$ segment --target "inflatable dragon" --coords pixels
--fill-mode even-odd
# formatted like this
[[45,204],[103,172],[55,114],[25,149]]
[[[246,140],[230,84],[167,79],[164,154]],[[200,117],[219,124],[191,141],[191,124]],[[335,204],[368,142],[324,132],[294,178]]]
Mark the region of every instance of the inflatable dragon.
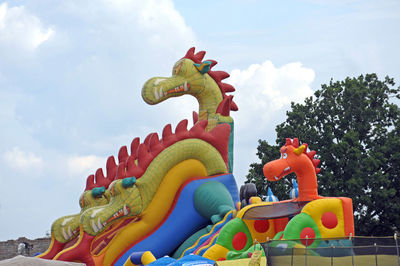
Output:
[[[297,138],[291,139],[287,138],[284,146],[280,148],[281,155],[279,159],[266,163],[263,168],[264,175],[270,181],[278,181],[285,176],[291,173],[295,173],[298,181],[298,197],[290,200],[274,202],[261,202],[246,206],[239,211],[234,219],[228,222],[222,229],[218,238],[212,246],[202,256],[213,260],[224,259],[236,259],[246,257],[252,250],[255,241],[264,242],[269,239],[280,240],[273,242],[270,246],[277,247],[283,244],[287,247],[295,247],[300,249],[300,254],[304,254],[304,246],[315,248],[325,243],[321,238],[327,239],[332,238],[344,238],[354,235],[354,228],[352,202],[351,198],[343,197],[323,197],[318,194],[317,174],[321,171],[317,167],[321,160],[315,158],[315,150],[307,151],[308,147],[306,143],[300,144]],[[285,247],[280,255],[284,255]]]
[[212,60],[202,61],[206,52],[197,52],[192,48],[173,67],[172,78],[156,77],[147,81],[142,89],[142,97],[148,104],[156,104],[169,98],[188,94],[196,97],[199,103],[199,111],[193,115],[194,126],[188,130],[188,120],[181,121],[173,132],[170,124],[164,127],[161,139],[156,132],[149,134],[142,143],[138,137],[132,141],[130,155],[125,145],[119,150],[117,166],[113,157],[108,158],[105,178],[101,169],[88,178],[86,188],[80,200],[81,210],[78,214],[59,218],[52,224],[52,242],[48,250],[38,257],[50,259],[84,262],[88,265],[121,265],[133,250],[150,250],[162,240],[169,241],[153,252],[158,256],[169,254],[199,229],[202,234],[210,223],[215,224],[222,220],[226,214],[234,209],[234,204],[238,199],[236,183],[232,175],[233,155],[233,119],[229,116],[230,112],[238,109],[231,96],[225,94],[234,91],[234,87],[221,81],[230,76],[225,72],[211,70],[217,62]]

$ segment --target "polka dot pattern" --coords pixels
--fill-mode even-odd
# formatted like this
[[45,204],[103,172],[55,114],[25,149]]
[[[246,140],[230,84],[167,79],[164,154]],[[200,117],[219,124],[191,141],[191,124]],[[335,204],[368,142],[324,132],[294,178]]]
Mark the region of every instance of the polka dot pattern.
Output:
[[268,231],[270,226],[269,221],[270,220],[256,220],[254,223],[254,229],[259,233],[264,233]]
[[321,221],[323,226],[329,229],[332,229],[336,227],[338,223],[337,215],[331,212],[325,212],[321,217]]
[[247,237],[245,233],[243,232],[239,232],[235,234],[232,240],[232,245],[234,249],[239,251],[240,250],[244,248],[247,242]]
[[[311,245],[314,241],[315,235],[315,231],[310,227],[304,227],[300,234],[301,241],[305,246],[307,243],[307,246]],[[306,240],[306,237],[308,237],[308,240]]]

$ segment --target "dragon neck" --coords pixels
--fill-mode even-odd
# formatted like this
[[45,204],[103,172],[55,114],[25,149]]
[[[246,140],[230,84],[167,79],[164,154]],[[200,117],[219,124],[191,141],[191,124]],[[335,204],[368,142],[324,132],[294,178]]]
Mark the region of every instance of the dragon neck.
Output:
[[157,156],[154,161],[150,164],[143,177],[138,180],[136,184],[140,192],[142,203],[142,208],[146,209],[148,205],[156,193],[158,188],[163,180],[169,169],[188,158],[199,160],[206,168],[208,175],[223,173],[227,173],[226,165],[216,149],[211,145],[203,141],[194,139],[187,139],[174,146],[169,148]]
[[232,116],[224,116],[218,113],[217,114],[217,109],[223,100],[223,97],[220,88],[216,84],[214,80],[208,75],[204,75],[202,81],[197,80],[194,84],[194,86],[200,86],[204,88],[198,90],[202,92],[196,94],[192,94],[197,100],[199,104],[199,121],[204,121],[205,119],[208,123],[207,124],[206,131],[209,131],[216,127],[217,125],[225,123],[229,124],[231,128],[228,153],[229,159],[229,163],[228,167],[229,172],[233,172],[233,155],[234,133],[234,122]]
[[221,123],[220,119],[221,115],[217,113],[217,109],[223,98],[222,94],[219,88],[216,84],[214,80],[208,75],[204,75],[202,79],[197,79],[192,82],[194,90],[198,92],[192,94],[197,100],[199,104],[199,120],[202,121],[207,120],[208,122],[206,129],[207,132],[211,130]]
[[318,198],[318,189],[317,178],[315,172],[315,170],[313,166],[309,164],[303,164],[301,169],[296,170],[295,173],[297,177],[298,188],[299,196],[299,201],[308,201],[313,200]]

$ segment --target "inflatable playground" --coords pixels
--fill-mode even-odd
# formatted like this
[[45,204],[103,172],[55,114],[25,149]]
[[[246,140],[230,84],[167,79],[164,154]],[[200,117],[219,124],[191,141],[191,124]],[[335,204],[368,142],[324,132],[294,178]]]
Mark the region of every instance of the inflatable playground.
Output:
[[[104,172],[101,167],[86,179],[86,187],[79,200],[81,211],[75,214],[64,216],[54,221],[51,228],[51,243],[47,251],[36,256],[41,259],[81,262],[91,266],[98,265],[213,265],[220,262],[228,265],[242,259],[258,260],[270,256],[272,252],[284,254],[289,251],[288,247],[296,247],[296,252],[318,256],[325,256],[317,249],[325,246],[344,245],[340,240],[325,241],[320,239],[350,239],[354,234],[352,199],[344,197],[323,197],[318,194],[317,176],[319,160],[314,157],[316,153],[296,138],[288,138],[285,145],[280,149],[281,158],[267,163],[263,169],[266,179],[277,182],[289,173],[295,173],[297,180],[293,184],[290,200],[279,201],[270,189],[265,200],[258,197],[254,184],[245,184],[238,189],[233,173],[234,122],[229,112],[239,110],[231,95],[226,94],[236,91],[234,87],[222,81],[230,75],[225,72],[212,70],[217,63],[213,60],[204,60],[205,51],[197,52],[191,47],[184,57],[174,64],[171,77],[153,77],[144,84],[141,93],[145,102],[154,105],[171,98],[188,94],[197,98],[199,105],[198,111],[193,113],[193,126],[188,127],[188,120],[180,121],[173,131],[171,124],[165,126],[161,134],[151,133],[143,141],[135,137],[129,147],[124,146],[119,149],[117,160],[111,155],[107,160]],[[272,249],[265,249],[265,242]]]

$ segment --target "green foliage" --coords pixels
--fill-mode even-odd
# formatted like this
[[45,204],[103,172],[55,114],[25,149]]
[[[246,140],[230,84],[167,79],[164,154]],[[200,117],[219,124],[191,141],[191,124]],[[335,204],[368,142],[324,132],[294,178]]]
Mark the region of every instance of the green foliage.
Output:
[[257,148],[257,155],[261,162],[259,163],[252,163],[250,166],[249,173],[246,177],[247,179],[245,183],[249,183],[250,182],[256,184],[257,189],[259,196],[263,198],[267,195],[267,187],[270,187],[274,194],[280,200],[288,199],[290,190],[292,187],[290,175],[294,178],[296,177],[293,174],[289,175],[280,182],[271,182],[264,178],[263,173],[263,166],[268,162],[280,158],[280,146],[276,145],[270,145],[264,140],[258,140],[259,144]]
[[[374,73],[354,78],[347,78],[343,81],[332,82],[328,85],[322,85],[321,89],[315,92],[313,97],[306,98],[303,104],[291,103],[291,110],[287,112],[287,120],[276,127],[278,145],[272,146],[265,141],[260,140],[257,154],[262,163],[253,163],[247,177],[247,181],[256,183],[258,190],[265,189],[265,185],[273,182],[266,181],[262,173],[262,166],[267,162],[279,157],[279,147],[283,145],[286,137],[297,137],[304,143],[308,143],[310,148],[317,151],[317,155],[321,162],[320,166],[321,172],[318,176],[319,194],[326,196],[346,196],[352,198],[355,214],[355,227],[357,235],[391,235],[400,225],[400,107],[395,103],[400,97],[400,88],[394,88],[394,80],[386,76],[385,81],[380,81]],[[271,188],[276,195],[288,195],[288,185],[275,186],[271,184]],[[286,197],[278,196],[281,200]]]

